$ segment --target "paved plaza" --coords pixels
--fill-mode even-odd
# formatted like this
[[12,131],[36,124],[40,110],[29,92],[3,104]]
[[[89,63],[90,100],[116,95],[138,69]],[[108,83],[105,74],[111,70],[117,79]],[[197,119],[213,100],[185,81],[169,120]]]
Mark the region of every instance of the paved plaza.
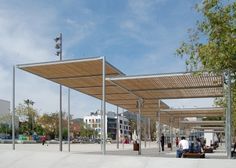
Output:
[[158,152],[157,144],[153,143],[147,143],[146,148],[143,145],[142,156],[138,155],[137,151],[132,151],[132,144],[120,144],[118,150],[116,144],[107,144],[107,153],[105,156],[101,154],[101,145],[97,144],[71,144],[71,152],[68,152],[68,145],[66,144],[63,145],[63,152],[59,152],[59,144],[40,145],[42,144],[16,144],[16,150],[12,152],[12,148],[11,144],[0,144],[0,150],[1,154],[0,161],[0,168],[47,168],[55,167],[56,168],[111,168],[124,168],[128,167],[143,168],[155,168],[153,167],[170,168],[186,167],[197,168],[209,168],[211,165],[215,168],[233,168],[236,164],[236,160],[232,159],[230,160],[226,159],[226,154],[222,145],[215,152],[211,154],[206,154],[206,159],[195,159],[175,158],[175,148],[172,152],[170,149],[166,148],[165,152]]

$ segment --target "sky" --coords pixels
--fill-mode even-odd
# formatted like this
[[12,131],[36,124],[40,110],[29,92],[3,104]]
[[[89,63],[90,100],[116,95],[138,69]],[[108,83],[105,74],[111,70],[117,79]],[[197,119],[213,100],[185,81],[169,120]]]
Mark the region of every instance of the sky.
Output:
[[[60,59],[55,55],[55,42],[53,39],[61,32],[63,36],[63,59],[75,59],[100,56],[105,56],[107,61],[128,75],[165,73],[172,72],[184,72],[186,69],[185,64],[185,60],[175,55],[175,51],[188,36],[187,31],[190,28],[194,28],[196,21],[201,18],[198,13],[194,10],[194,5],[200,0],[92,0],[42,0],[38,1],[32,0],[0,0],[0,99],[12,101],[12,69],[14,65],[19,64],[52,61]],[[56,84],[18,69],[16,71],[16,105],[23,102],[26,98],[35,102],[34,106],[41,114],[55,112],[59,110],[59,86]],[[101,101],[75,91],[71,91],[71,113],[76,117],[81,117],[101,108]],[[201,107],[212,106],[212,99],[202,99],[194,100],[188,99],[186,100],[167,100],[166,103],[171,107]],[[63,111],[67,111],[67,88],[63,88]],[[113,111],[117,108],[108,104],[107,109]]]

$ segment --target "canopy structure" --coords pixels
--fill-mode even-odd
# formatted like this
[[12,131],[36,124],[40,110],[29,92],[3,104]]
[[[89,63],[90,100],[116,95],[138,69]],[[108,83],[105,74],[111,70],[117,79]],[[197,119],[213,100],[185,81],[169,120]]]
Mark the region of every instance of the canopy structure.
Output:
[[160,111],[161,113],[161,117],[160,115],[161,120],[168,121],[168,119],[172,118],[173,125],[176,127],[180,126],[179,125],[180,120],[181,120],[188,117],[195,117],[199,118],[208,117],[213,117],[211,116],[217,117],[215,116],[221,117],[225,115],[225,108],[217,107],[214,107],[210,108],[188,108],[182,109],[184,108],[174,109],[171,108],[167,109],[161,109]]
[[214,107],[210,108],[189,108],[181,109],[183,108],[177,109],[161,109],[161,114],[170,115],[168,116],[177,117],[205,117],[220,116],[224,116],[225,110],[224,108],[217,107]]
[[[107,81],[110,81],[114,84],[130,92],[144,100],[144,104],[142,110],[142,114],[153,118],[153,117],[157,116],[158,106],[157,100],[169,99],[190,98],[220,97],[224,96],[223,95],[223,77],[215,74],[205,73],[201,74],[185,73],[174,73],[170,74],[163,74],[136,76],[127,76],[107,78]],[[189,112],[191,111],[192,116],[196,114],[193,109],[186,110],[182,109],[177,115],[177,111],[175,111],[176,117],[179,113],[179,117],[187,116],[191,117]],[[169,119],[168,115],[161,114],[160,118],[162,123],[169,123]],[[205,108],[205,114],[209,113],[210,109],[206,110]],[[166,108],[166,112],[171,109]],[[201,113],[204,111],[202,108]],[[164,111],[161,107],[161,111]],[[167,114],[169,114],[170,110]],[[222,110],[220,113],[222,114]]]
[[152,75],[134,76],[116,77],[107,79],[108,81],[112,81],[116,85],[126,89],[138,96],[146,100],[166,99],[191,98],[217,97],[223,97],[223,77],[215,74],[208,73],[204,73],[200,75],[191,73],[172,73],[170,74],[160,74]]
[[[164,103],[161,101],[159,108],[158,100],[163,99],[192,98],[215,97],[223,97],[223,77],[218,75],[206,73],[200,75],[191,73],[181,73],[163,74],[136,76],[127,76],[122,72],[107,62],[105,62],[106,86],[106,102],[119,106],[131,112],[138,112],[139,110],[137,103],[137,99],[143,99],[143,104],[141,114],[153,119],[157,119],[157,112],[161,110],[161,121],[164,123],[169,123],[169,116],[176,117],[210,116],[214,110],[214,115],[222,115],[222,110],[216,109],[178,109],[172,110]],[[83,93],[102,100],[102,77],[103,73],[102,68],[102,57],[93,58],[59,61],[18,65],[17,67],[21,69],[49,80],[56,83],[60,84]]]
[[[102,61],[101,56],[97,58],[81,59],[77,60],[59,61],[41,63],[29,64],[25,64],[16,66],[21,69],[44,78],[54,82],[70,88],[99,99],[102,99]],[[114,83],[108,80],[106,83],[106,102],[113,104],[126,109],[131,112],[138,112],[137,101],[139,97],[131,92],[114,84]],[[116,68],[107,62],[106,61],[105,70],[106,77],[125,76],[125,74],[120,71]],[[145,109],[155,109],[157,112],[157,100],[147,100],[146,104]],[[161,101],[161,108],[168,108],[168,106]]]
[[208,127],[204,126],[200,127],[199,126],[197,127],[192,127],[192,129],[199,131],[197,132],[201,132],[201,131],[205,133],[208,132],[216,133],[220,133],[225,132],[225,127],[222,126],[222,127],[217,126],[219,127],[213,126],[206,126]]
[[212,126],[204,127],[206,126],[201,127],[197,126],[199,127],[193,127],[193,129],[200,130],[217,130],[215,131],[219,130],[223,130],[226,128],[222,127],[218,127]]
[[192,125],[202,125],[200,126],[204,125],[208,125],[206,126],[212,125],[217,126],[221,125],[225,125],[225,122],[223,121],[180,121],[181,124]]
[[[170,124],[170,117],[175,118],[199,116],[203,117],[212,115],[217,116],[223,115],[223,109],[184,109],[169,109],[169,106],[160,100],[166,99],[195,98],[218,97],[223,97],[223,76],[210,73],[181,73],[159,74],[149,75],[127,76],[122,72],[106,61],[104,57],[98,57],[94,58],[58,61],[40,63],[16,65],[18,68],[67,87],[107,102],[127,110],[130,112],[136,112],[140,115],[141,114],[150,118],[166,124]],[[141,144],[141,138],[139,136],[139,138]]]

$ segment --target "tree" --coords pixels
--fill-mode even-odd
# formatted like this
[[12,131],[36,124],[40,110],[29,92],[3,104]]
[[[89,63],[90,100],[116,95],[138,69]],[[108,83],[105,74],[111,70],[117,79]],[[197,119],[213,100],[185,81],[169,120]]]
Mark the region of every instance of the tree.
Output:
[[94,129],[87,125],[83,122],[81,122],[80,125],[79,136],[81,137],[85,137],[89,138],[93,137],[97,137],[97,133],[98,134]]
[[[196,70],[213,72],[222,74],[225,70],[230,69],[233,73],[233,82],[236,78],[235,72],[236,62],[236,1],[207,0],[203,0],[203,2],[196,5],[196,9],[202,16],[202,20],[198,20],[195,29],[190,29],[188,41],[182,43],[180,47],[176,51],[177,55],[181,57],[186,57],[186,66],[189,71],[194,71]],[[233,122],[234,130],[236,127],[236,116],[235,112],[236,108],[236,85],[235,81],[232,85],[233,105]],[[221,100],[217,99],[217,104],[225,104],[225,99]]]
[[24,100],[24,104],[19,104],[16,109],[16,112],[19,117],[21,121],[19,127],[19,133],[21,134],[23,133],[32,134],[33,132],[36,119],[38,116],[38,114],[37,109],[36,109],[33,107],[34,103],[32,100],[26,99],[28,100]]
[[31,100],[28,99],[24,100],[24,102],[27,106],[28,116],[28,121],[30,130],[33,130],[34,121],[35,119],[34,120],[35,115],[35,111],[31,110],[30,109],[30,105],[33,106],[34,104],[35,103]]
[[53,113],[49,114],[44,114],[40,117],[38,118],[37,123],[42,126],[43,130],[43,134],[46,134],[47,136],[51,136],[49,137],[53,139],[56,137],[58,137],[59,126],[58,123],[58,113]]
[[[135,129],[136,131],[137,129],[137,124],[135,120],[131,119],[129,119],[130,133],[132,137],[133,134]],[[133,137],[130,138],[133,139]]]
[[7,136],[9,134],[11,134],[11,123],[12,115],[9,113],[7,113],[0,116],[0,133],[5,134]]
[[189,29],[189,41],[182,43],[181,47],[177,50],[177,54],[182,57],[187,56],[188,58],[186,62],[189,70],[205,70],[217,72],[221,72],[225,70],[230,68],[232,69],[235,64],[234,60],[236,55],[236,7],[236,2],[224,4],[218,0],[204,0],[202,4],[195,5],[197,10],[203,15],[203,20],[197,22],[197,29]]
[[[44,134],[48,136],[52,139],[58,137],[59,130],[58,113],[59,112],[55,112],[55,113],[48,114],[44,114],[37,119],[37,123],[39,131],[41,131],[40,135]],[[62,125],[64,129],[62,130],[63,132],[63,137],[64,139],[67,138],[67,123],[66,114],[64,111],[62,114]]]
[[75,120],[71,121],[70,133],[71,132],[73,137],[78,137],[80,132],[81,125],[83,125],[78,121]]

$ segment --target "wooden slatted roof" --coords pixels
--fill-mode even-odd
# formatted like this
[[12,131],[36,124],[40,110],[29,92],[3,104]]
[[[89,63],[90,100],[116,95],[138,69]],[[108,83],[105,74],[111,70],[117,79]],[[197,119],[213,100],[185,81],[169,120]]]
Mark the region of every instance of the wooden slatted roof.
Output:
[[181,124],[192,125],[209,125],[207,126],[212,125],[216,126],[217,124],[217,126],[220,125],[225,125],[225,121],[180,121]]
[[[138,98],[142,98],[144,101],[144,105],[142,108],[142,114],[151,117],[152,119],[156,119],[158,108],[158,99],[187,98],[214,97],[223,96],[223,83],[222,77],[212,74],[194,75],[190,73],[166,74],[157,75],[135,76],[127,76],[116,68],[107,62],[106,63],[105,67],[106,69],[106,101],[110,103],[126,109],[131,112],[138,112],[137,103]],[[102,100],[102,57],[98,57],[96,58],[92,58],[75,60],[57,61],[41,63],[17,65],[17,67],[21,69],[44,78],[94,97]],[[168,123],[168,114],[161,114],[162,119]],[[161,101],[161,109],[167,109],[170,107]],[[178,116],[182,116],[183,112]],[[189,111],[188,115],[190,115]]]
[[223,130],[226,128],[222,127],[218,127],[212,126],[213,127],[207,126],[209,127],[193,127],[193,129],[200,130]]
[[223,108],[217,107],[213,107],[211,108],[193,108],[177,109],[161,109],[161,114],[164,115],[169,115],[173,117],[205,117],[220,116],[224,116],[225,112],[225,109]]
[[[41,63],[29,64],[25,64],[16,66],[21,69],[44,78],[54,82],[70,88],[99,99],[102,99],[102,57],[96,58],[82,59],[76,60],[58,61]],[[109,81],[106,81],[106,102],[110,103],[126,109],[131,112],[139,112],[136,106],[138,97],[135,95],[122,88],[121,88]],[[116,68],[107,62],[105,66],[106,72],[106,77],[125,76],[125,74],[120,71]],[[155,107],[151,106],[154,102],[156,105],[158,100],[151,100],[146,103],[150,103],[149,107],[157,109],[157,105]],[[168,106],[161,101],[161,108],[168,108]]]
[[145,99],[165,99],[188,98],[192,98],[215,97],[223,97],[223,77],[221,76],[209,73],[206,73],[199,75],[191,73],[177,73],[175,74],[159,74],[155,75],[133,76],[117,77],[111,78],[107,78],[115,84],[128,90],[132,92],[136,95]]

